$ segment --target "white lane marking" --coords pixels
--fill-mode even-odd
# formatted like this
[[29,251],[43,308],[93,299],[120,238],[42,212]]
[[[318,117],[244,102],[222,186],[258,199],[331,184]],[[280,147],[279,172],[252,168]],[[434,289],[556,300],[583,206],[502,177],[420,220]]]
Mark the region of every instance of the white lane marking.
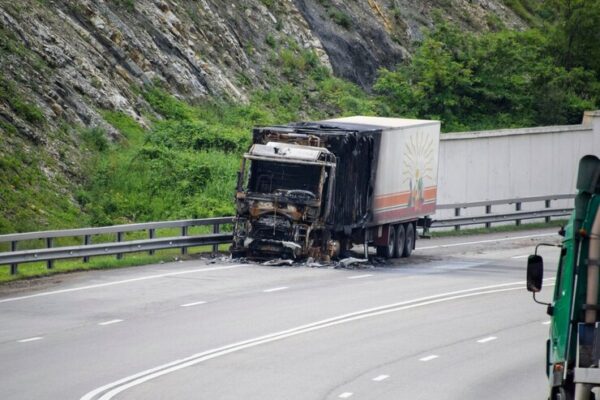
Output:
[[389,378],[389,375],[380,375],[372,379],[373,381],[380,382]]
[[117,281],[79,287],[67,289],[38,293],[31,295],[22,296],[4,299],[0,299],[0,303],[10,302],[27,299],[66,293],[99,288],[129,283],[155,279],[172,276],[201,272],[208,272],[212,271],[225,270],[247,266],[246,264],[235,265],[218,267],[204,268],[168,273],[154,275]]
[[30,337],[32,338],[21,339],[23,340],[18,340],[19,343],[25,343],[29,342],[38,341],[43,339],[43,337]]
[[[322,320],[286,330],[273,333],[202,352],[137,373],[97,388],[83,395],[80,400],[109,400],[118,394],[130,388],[164,375],[198,364],[205,361],[264,344],[346,323],[395,312],[460,299],[490,294],[519,290],[523,290],[524,281],[486,286],[443,293],[367,309]],[[516,285],[520,287],[510,287]]]
[[518,255],[520,256],[516,256],[510,257],[513,259],[517,259],[526,258],[530,256],[528,255]]
[[542,322],[542,325],[548,325],[552,322],[550,321],[546,321]]
[[439,248],[443,248],[461,246],[476,244],[491,243],[498,242],[515,240],[531,238],[552,236],[556,236],[556,233],[552,233],[550,234],[542,234],[521,236],[509,237],[505,238],[491,239],[478,241],[457,243],[441,245],[430,246],[422,247],[417,247],[416,250],[422,250]]
[[196,302],[188,303],[180,305],[182,307],[189,307],[204,304],[206,304],[206,301],[198,301]]
[[114,319],[112,320],[106,321],[99,323],[98,324],[98,325],[103,326],[110,325],[122,322],[124,321],[121,319]]
[[351,392],[346,392],[341,394],[337,397],[344,399],[349,398],[353,396],[353,393]]
[[279,291],[285,290],[289,288],[290,287],[284,286],[283,287],[279,287],[268,289],[263,290],[264,293],[269,293]]
[[477,343],[482,343],[480,344],[487,343],[493,341],[497,339],[498,338],[494,336],[490,336],[490,337],[483,338],[479,340],[477,340]]
[[348,277],[347,279],[360,279],[369,277],[374,276],[371,274],[366,274],[362,275],[357,275]]
[[436,359],[440,356],[437,355],[430,355],[419,359],[419,361],[426,362]]

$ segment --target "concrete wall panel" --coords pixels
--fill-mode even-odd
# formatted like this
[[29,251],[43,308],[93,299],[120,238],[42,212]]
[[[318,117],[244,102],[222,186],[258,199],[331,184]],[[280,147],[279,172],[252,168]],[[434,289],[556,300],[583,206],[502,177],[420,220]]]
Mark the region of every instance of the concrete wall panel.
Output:
[[[448,204],[560,194],[575,194],[576,173],[579,159],[586,154],[600,155],[600,111],[585,112],[582,125],[575,125],[445,134],[441,136],[438,180],[438,204]],[[444,212],[444,217],[448,217],[448,212]]]

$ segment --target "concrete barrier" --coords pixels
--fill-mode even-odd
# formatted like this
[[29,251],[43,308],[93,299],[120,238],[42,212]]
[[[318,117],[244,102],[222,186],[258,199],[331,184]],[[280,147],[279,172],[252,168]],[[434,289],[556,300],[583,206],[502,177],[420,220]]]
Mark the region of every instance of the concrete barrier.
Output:
[[[589,111],[584,113],[582,124],[578,125],[557,126],[456,133],[448,133],[441,136],[438,181],[438,204],[448,204],[560,194],[575,193],[575,186],[578,162],[581,157],[587,154],[600,154],[600,111]],[[440,210],[435,216],[439,218],[447,217],[449,212]],[[569,206],[572,200],[562,200],[557,206]],[[536,204],[528,204],[533,208],[541,208]],[[507,206],[497,212],[508,211]]]

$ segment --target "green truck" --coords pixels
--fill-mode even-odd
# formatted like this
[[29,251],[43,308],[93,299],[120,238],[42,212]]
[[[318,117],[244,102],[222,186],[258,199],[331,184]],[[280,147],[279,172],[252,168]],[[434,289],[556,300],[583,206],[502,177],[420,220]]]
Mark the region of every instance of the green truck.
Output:
[[[577,400],[600,399],[600,310],[599,291],[600,279],[599,274],[600,266],[600,160],[595,156],[589,155],[581,158],[577,180],[577,192],[574,210],[566,227],[559,232],[563,237],[559,262],[552,301],[547,306],[547,312],[551,317],[549,337],[547,341],[546,371],[549,381],[549,400]],[[527,289],[532,292],[535,300],[535,294],[542,289],[543,275],[543,261],[537,250],[528,258],[527,271]]]

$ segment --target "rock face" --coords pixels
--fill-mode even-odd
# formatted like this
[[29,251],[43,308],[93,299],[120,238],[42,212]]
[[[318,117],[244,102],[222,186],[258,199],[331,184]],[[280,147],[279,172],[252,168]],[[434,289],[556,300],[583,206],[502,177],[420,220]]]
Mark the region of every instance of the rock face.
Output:
[[213,97],[245,102],[252,89],[269,87],[270,83],[290,79],[281,72],[281,48],[296,54],[313,51],[325,67],[369,90],[380,67],[392,67],[408,57],[415,41],[422,37],[423,29],[432,26],[434,9],[443,8],[443,16],[473,30],[487,30],[492,20],[510,27],[521,27],[525,24],[499,0],[426,0],[417,2],[405,0],[228,0],[91,0],[0,0],[0,159],[18,146],[22,154],[45,151],[40,170],[50,179],[68,181],[76,178],[78,169],[84,160],[79,145],[81,141],[73,126],[99,127],[115,140],[120,134],[104,120],[103,113],[114,110],[126,113],[143,125],[152,111],[140,93],[146,84],[160,84],[173,95],[191,101]]
[[[105,125],[97,109],[124,111],[139,120],[143,105],[134,88],[155,81],[162,82],[173,94],[192,100],[212,95],[245,101],[249,88],[267,87],[267,74],[278,74],[273,66],[276,55],[271,46],[275,42],[291,44],[315,51],[324,65],[331,67],[336,74],[367,88],[372,84],[379,66],[391,67],[409,56],[412,42],[421,38],[423,28],[431,25],[432,10],[445,4],[447,17],[474,29],[486,29],[486,18],[494,16],[510,26],[519,26],[523,23],[498,0],[435,0],[416,2],[401,0],[386,1],[378,0],[343,1],[339,0],[233,0],[225,3],[217,0],[69,0],[55,1],[23,0],[18,2],[2,0],[0,6],[0,31],[5,43],[2,60],[3,79],[15,82],[24,95],[40,106],[48,120],[62,119],[87,125]],[[19,125],[18,117],[3,107],[0,114],[6,120]],[[10,52],[11,46],[23,51]]]

